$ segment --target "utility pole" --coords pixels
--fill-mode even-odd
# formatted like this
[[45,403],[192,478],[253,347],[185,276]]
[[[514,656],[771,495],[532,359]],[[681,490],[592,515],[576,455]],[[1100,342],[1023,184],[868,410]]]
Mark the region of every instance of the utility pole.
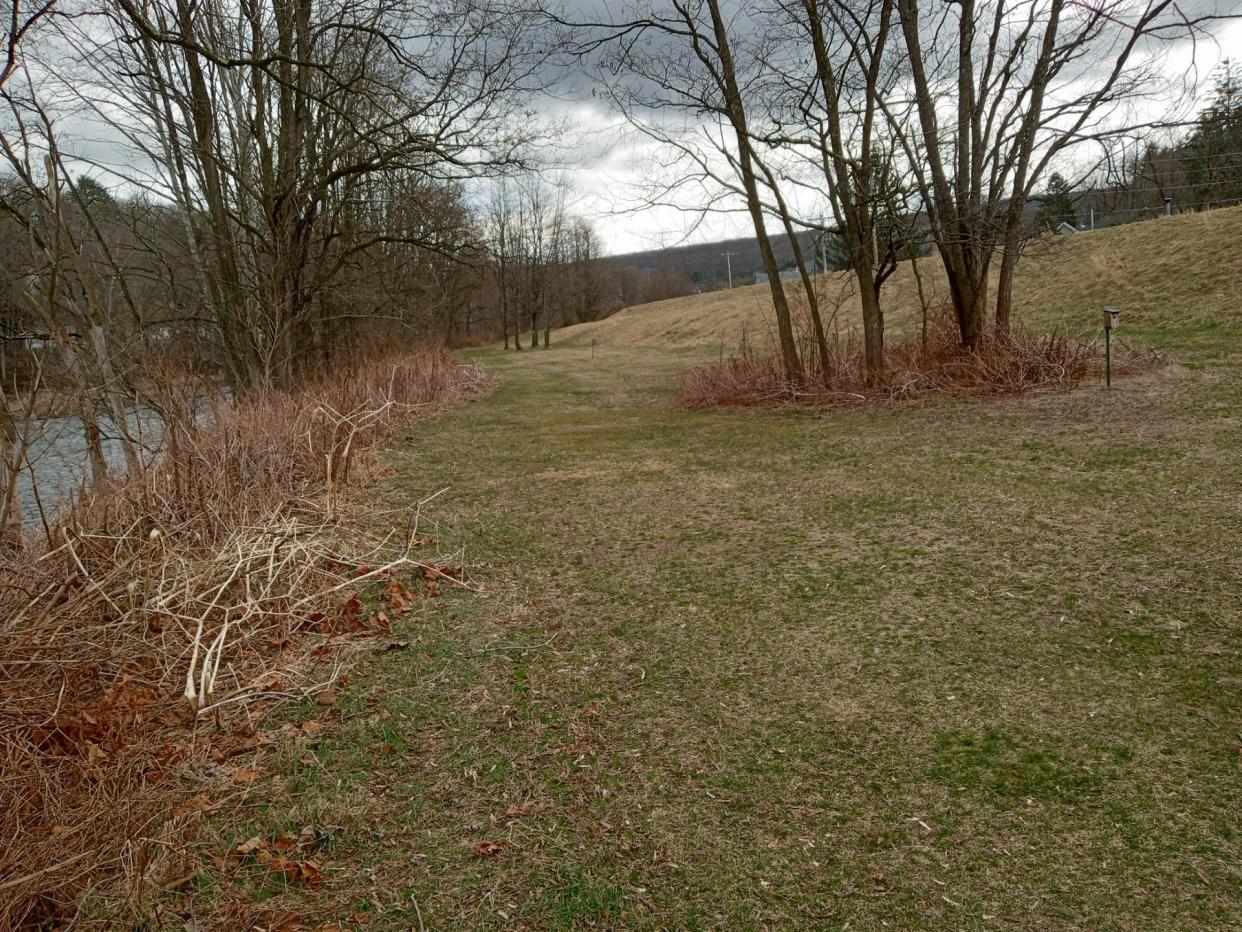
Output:
[[728,282],[728,288],[732,290],[731,261],[731,257],[734,253],[730,251],[722,252],[722,254],[726,259]]

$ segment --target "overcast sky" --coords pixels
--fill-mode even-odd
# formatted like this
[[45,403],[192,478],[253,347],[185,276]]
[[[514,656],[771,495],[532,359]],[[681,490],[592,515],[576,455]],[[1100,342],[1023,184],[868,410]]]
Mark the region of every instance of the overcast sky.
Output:
[[[671,206],[653,207],[643,203],[644,190],[660,173],[661,154],[655,143],[632,127],[610,107],[589,66],[584,65],[566,76],[555,97],[547,97],[540,106],[550,121],[564,123],[559,150],[549,156],[553,174],[567,181],[574,211],[592,220],[607,252],[614,254],[751,235],[750,221],[741,204],[727,202],[717,206],[737,208],[706,213],[693,209],[703,202],[700,196],[688,195],[682,197],[683,211]],[[1162,51],[1162,65],[1170,76],[1185,75],[1195,63],[1206,95],[1208,85],[1207,77],[1222,57],[1242,58],[1242,21],[1233,21],[1217,30],[1217,43],[1202,42],[1194,52],[1188,44]],[[86,121],[75,127],[71,116],[60,127],[74,137],[74,148],[94,164],[83,169],[109,185],[105,165],[122,166],[131,178],[142,171],[117,138]],[[602,9],[588,9],[602,0],[576,0],[583,20],[603,16]],[[1222,4],[1242,9],[1242,0],[1187,0],[1191,5],[1209,4],[1219,13]]]
[[[651,208],[642,204],[642,192],[659,162],[651,142],[609,109],[601,94],[592,95],[590,84],[576,82],[570,100],[548,101],[548,110],[564,116],[571,130],[563,162],[573,166],[563,172],[571,185],[575,209],[592,219],[609,253],[615,254],[670,246],[682,242],[704,242],[752,234],[749,217],[738,204],[736,212],[702,215],[687,198],[685,212],[672,207]],[[1242,21],[1232,21],[1217,30],[1217,43],[1202,43],[1194,50],[1188,43],[1162,52],[1163,66],[1171,76],[1180,77],[1196,66],[1202,85],[1200,97],[1205,98],[1210,86],[1207,77],[1222,58],[1242,59]]]

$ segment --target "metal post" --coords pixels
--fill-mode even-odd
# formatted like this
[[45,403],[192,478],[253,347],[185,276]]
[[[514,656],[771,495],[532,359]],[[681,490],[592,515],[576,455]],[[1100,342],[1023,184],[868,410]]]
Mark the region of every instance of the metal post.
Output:
[[730,251],[727,251],[721,254],[726,258],[728,281],[728,288],[732,290],[731,263],[731,255],[734,254]]
[[1106,388],[1111,388],[1111,328],[1106,328],[1105,332],[1106,340]]
[[1171,216],[1173,213],[1173,197],[1164,197],[1165,216]]

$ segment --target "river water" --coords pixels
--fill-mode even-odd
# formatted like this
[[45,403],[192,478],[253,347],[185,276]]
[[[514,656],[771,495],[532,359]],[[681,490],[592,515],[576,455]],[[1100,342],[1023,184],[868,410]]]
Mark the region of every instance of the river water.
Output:
[[[82,487],[90,482],[90,465],[82,420],[75,416],[62,416],[39,420],[27,425],[32,437],[26,465],[19,476],[17,486],[24,522],[27,527],[38,527],[40,507],[48,515],[71,500]],[[142,409],[127,410],[128,430],[149,452],[158,444],[161,433],[161,421],[153,411]],[[110,472],[117,475],[124,473],[125,463],[116,423],[110,417],[100,416],[97,421],[104,436],[102,447]],[[152,454],[146,451],[144,459]]]

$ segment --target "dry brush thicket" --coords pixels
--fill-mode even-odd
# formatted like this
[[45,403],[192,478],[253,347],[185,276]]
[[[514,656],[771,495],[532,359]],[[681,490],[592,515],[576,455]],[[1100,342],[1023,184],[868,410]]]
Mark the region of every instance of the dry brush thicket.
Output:
[[[431,579],[460,585],[461,571],[422,553],[435,542],[419,532],[417,511],[376,516],[342,491],[382,475],[378,445],[445,404],[487,390],[489,378],[441,350],[427,349],[355,359],[294,389],[265,391],[232,404],[218,398],[204,410],[198,383],[165,379],[165,427],[161,453],[135,476],[102,484],[48,525],[44,537],[0,557],[0,667],[4,675],[0,730],[0,927],[65,920],[90,901],[113,922],[139,921],[151,897],[186,865],[187,822],[218,800],[209,780],[247,774],[227,764],[232,755],[255,748],[263,739],[254,727],[269,699],[306,695],[312,659],[334,656],[333,644],[352,635],[381,633]],[[184,800],[207,779],[208,794]]]
[[[1075,388],[1087,380],[1104,378],[1105,350],[1102,341],[1087,342],[1056,333],[1035,335],[1018,324],[1005,333],[990,334],[973,349],[960,344],[951,308],[943,307],[929,316],[925,338],[900,342],[884,347],[884,368],[877,373],[868,369],[865,353],[854,335],[830,340],[826,374],[819,354],[810,360],[804,379],[791,380],[778,354],[748,346],[717,362],[693,367],[683,376],[677,399],[685,407],[770,405],[792,403],[837,407],[881,402],[907,401],[938,396],[1010,395],[1039,390],[1061,390]],[[1160,364],[1161,355],[1119,342],[1114,345],[1112,364],[1114,374],[1135,374]]]

